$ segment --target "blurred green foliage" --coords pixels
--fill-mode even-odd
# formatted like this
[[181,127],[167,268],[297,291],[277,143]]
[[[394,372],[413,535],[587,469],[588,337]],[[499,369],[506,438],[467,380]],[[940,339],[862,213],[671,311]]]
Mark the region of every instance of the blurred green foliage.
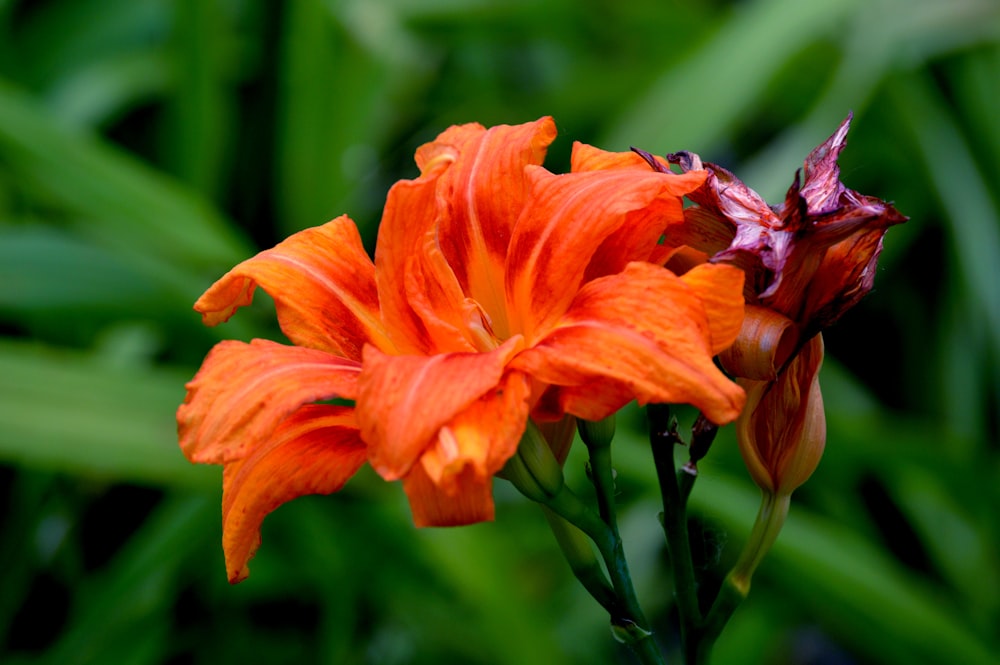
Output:
[[[172,414],[206,350],[221,337],[278,336],[265,302],[218,329],[204,329],[190,303],[233,264],[292,232],[349,211],[371,247],[384,194],[395,179],[414,176],[413,149],[454,122],[516,123],[552,114],[562,134],[547,164],[563,170],[572,138],[620,151],[634,145],[659,153],[687,149],[727,166],[772,200],[778,200],[804,156],[852,109],[856,120],[841,164],[848,187],[893,201],[912,221],[889,232],[874,292],[828,334],[824,389],[829,416],[828,452],[817,474],[795,496],[789,523],[716,651],[718,664],[993,663],[1000,648],[1000,417],[1000,4],[993,0],[754,0],[734,1],[466,0],[49,0],[0,2],[0,638],[3,663],[586,663],[631,662],[612,642],[601,610],[575,586],[537,509],[498,482],[498,522],[457,530],[414,530],[400,490],[365,471],[338,496],[298,499],[271,516],[248,582],[227,586],[220,548],[220,470],[190,466],[177,449]],[[670,586],[656,517],[654,478],[638,412],[629,412],[616,443],[625,537],[639,590],[665,647],[672,648]],[[725,431],[706,461],[694,497],[705,578],[716,581],[736,556],[756,511],[757,496]],[[566,469],[582,488],[582,460],[574,453]]]

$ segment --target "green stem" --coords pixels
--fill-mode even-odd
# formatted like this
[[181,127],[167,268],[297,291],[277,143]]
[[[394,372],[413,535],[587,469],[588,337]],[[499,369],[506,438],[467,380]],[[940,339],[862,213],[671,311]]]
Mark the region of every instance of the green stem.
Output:
[[[593,462],[595,476],[602,478],[598,494],[603,496],[602,518],[596,514],[565,484],[562,469],[537,426],[530,420],[516,452],[505,464],[501,474],[523,494],[551,511],[550,521],[557,539],[575,573],[587,589],[610,613],[614,638],[629,645],[644,665],[664,665],[663,659],[655,645],[634,591],[614,517],[613,502],[613,481],[609,451],[606,456],[598,455]],[[601,572],[588,559],[589,546],[583,549],[580,531],[592,540],[603,560],[611,581],[610,590]],[[602,446],[609,450],[611,435],[597,437],[607,442]]]
[[650,441],[663,504],[662,524],[674,577],[674,592],[680,618],[681,638],[686,651],[689,646],[702,618],[697,596],[697,589],[688,534],[686,511],[679,486],[674,457],[674,445],[679,440],[673,425],[666,416],[665,408],[659,405],[650,405]]
[[690,461],[683,465],[681,469],[677,474],[677,480],[679,500],[682,508],[686,510],[688,499],[698,475],[697,465]]
[[604,446],[588,446],[590,458],[591,479],[595,488],[600,516],[616,538],[618,537],[616,506],[614,495],[615,489],[614,474],[611,459],[610,447]]
[[614,531],[590,509],[566,486],[562,486],[557,493],[542,503],[553,512],[581,530],[594,542],[606,565],[616,600],[611,613],[612,627],[615,638],[629,645],[645,665],[663,665],[663,660],[652,638],[652,633],[646,628],[648,624],[638,603],[625,558],[621,540]]
[[762,496],[760,508],[754,525],[748,540],[736,564],[727,578],[745,597],[749,591],[752,575],[773,544],[781,530],[786,519],[790,503],[790,493],[776,494],[764,490]]
[[769,492],[764,492],[757,518],[748,540],[736,564],[727,576],[703,624],[698,631],[696,643],[693,649],[699,659],[691,662],[707,663],[710,650],[737,608],[748,594],[753,573],[770,549],[781,530],[787,515],[790,502],[790,494],[775,495]]
[[590,476],[595,489],[600,516],[610,537],[609,548],[601,550],[617,597],[623,604],[623,613],[619,616],[612,615],[612,624],[617,638],[629,644],[641,659],[654,652],[659,660],[651,662],[660,662],[659,650],[652,638],[632,583],[617,520],[614,471],[611,453],[611,445],[614,435],[615,421],[613,416],[599,422],[578,421],[581,437],[588,449],[590,466]]
[[[686,508],[688,499],[698,475],[697,463],[707,454],[718,430],[718,426],[710,422],[703,414],[699,413],[691,429],[691,440],[689,446],[689,459],[682,467],[677,476],[677,480],[681,505]],[[683,443],[675,433],[671,433],[676,442]]]

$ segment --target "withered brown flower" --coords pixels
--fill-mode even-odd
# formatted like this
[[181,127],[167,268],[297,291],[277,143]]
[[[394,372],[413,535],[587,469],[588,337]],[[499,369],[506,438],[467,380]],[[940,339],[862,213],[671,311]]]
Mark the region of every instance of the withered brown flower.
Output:
[[[840,180],[839,160],[853,116],[848,115],[836,132],[809,154],[780,205],[772,206],[728,170],[687,151],[668,155],[665,159],[685,172],[705,169],[708,174],[703,185],[687,197],[696,204],[685,211],[686,225],[669,229],[665,241],[670,248],[691,247],[711,262],[739,265],[745,272],[746,317],[737,342],[719,357],[723,365],[748,392],[748,404],[739,421],[738,438],[747,465],[758,484],[767,491],[788,494],[808,478],[818,462],[825,442],[825,424],[817,375],[824,354],[820,334],[871,290],[886,229],[907,219],[888,202],[850,190]],[[639,151],[656,171],[667,168],[662,162]],[[675,252],[676,260],[691,262],[691,251]]]
[[802,343],[834,322],[871,290],[884,234],[889,227],[907,220],[889,203],[847,188],[841,181],[837,160],[845,144],[852,118],[849,114],[834,134],[809,154],[780,205],[769,206],[762,197],[723,167],[703,161],[695,153],[683,152],[667,155],[667,160],[680,166],[682,171],[706,169],[709,173],[703,186],[687,196],[697,205],[686,210],[688,237],[666,238],[669,245],[687,244],[713,257],[710,261],[738,264],[747,272],[746,301],[779,312],[796,323]]

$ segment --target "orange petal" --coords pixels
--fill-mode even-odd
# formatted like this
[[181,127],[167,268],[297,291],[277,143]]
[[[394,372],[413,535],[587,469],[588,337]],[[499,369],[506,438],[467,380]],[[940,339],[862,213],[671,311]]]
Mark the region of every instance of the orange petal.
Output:
[[723,368],[732,376],[759,381],[773,381],[790,357],[798,348],[800,341],[800,333],[794,322],[776,311],[763,307],[752,305],[746,305],[744,322],[734,344],[719,354],[719,361]]
[[[683,224],[682,204],[679,197],[671,200],[668,206],[652,205],[643,210],[634,212],[629,215],[626,223],[608,236],[597,249],[585,272],[584,282],[603,276],[621,272],[630,261],[648,261],[659,253],[659,240],[667,227]],[[675,177],[689,178],[687,175]],[[693,183],[697,178],[690,178]]]
[[[744,392],[721,373],[712,361],[712,325],[695,290],[670,272],[653,264],[631,263],[622,274],[602,278],[585,285],[562,320],[533,347],[521,353],[510,366],[525,371],[545,383],[562,386],[558,397],[564,412],[591,420],[603,419],[633,398],[642,403],[690,403],[702,410],[711,421],[721,424],[735,419],[743,406]],[[742,305],[734,300],[732,306],[742,311]],[[720,310],[718,316],[728,318],[729,314]]]
[[[376,251],[377,278],[384,319],[401,353],[469,352],[479,348],[470,334],[470,307],[466,284],[460,283],[441,243],[448,242],[453,252],[456,233],[462,240],[470,231],[465,228],[453,229],[453,217],[469,217],[461,209],[470,205],[466,199],[477,194],[456,185],[456,179],[486,177],[469,171],[469,160],[483,150],[483,144],[496,139],[489,138],[509,127],[487,130],[477,123],[452,127],[440,135],[436,141],[422,146],[417,150],[416,159],[423,175],[416,180],[399,182],[390,191],[381,223]],[[486,159],[476,167],[485,171],[494,166]],[[509,179],[519,182],[522,176],[519,172]]]
[[886,229],[875,225],[872,229],[859,232],[829,248],[824,254],[813,279],[800,297],[803,304],[798,320],[808,322],[807,334],[824,329],[837,321],[842,314],[855,305],[872,289],[877,269],[877,261],[882,249],[882,242]]
[[683,275],[681,279],[701,302],[708,320],[711,337],[711,351],[714,356],[732,345],[741,330],[744,318],[744,303],[743,292],[744,274],[742,270],[729,265],[702,264],[694,267]]
[[447,492],[430,478],[422,465],[416,465],[403,480],[403,487],[408,496],[415,525],[419,527],[434,526],[456,526],[494,520],[494,504],[492,496],[492,477],[479,478],[471,467],[465,467],[453,480],[453,493]]
[[704,208],[693,206],[685,209],[684,214],[685,220],[683,224],[673,225],[667,228],[664,233],[664,244],[674,247],[687,246],[711,256],[726,249],[732,241],[736,231],[735,225],[719,214]]
[[337,398],[354,399],[357,389],[359,363],[320,351],[284,345],[264,340],[253,340],[250,344],[234,341],[222,341],[211,350],[197,374],[187,385],[187,397],[177,412],[180,447],[189,460],[200,463],[225,463],[240,459],[267,441],[279,423],[302,405],[319,400]]
[[530,388],[528,378],[519,373],[509,373],[497,387],[472,404],[441,429],[436,440],[424,453],[404,482],[417,526],[440,526],[464,524],[493,518],[493,505],[490,480],[516,451],[528,418]]
[[[571,172],[617,169],[630,169],[648,172],[652,170],[650,165],[639,155],[633,151],[623,152],[609,152],[581,142],[574,142],[571,157]],[[664,168],[669,170],[669,164],[664,158],[654,157]]]
[[370,445],[370,463],[386,480],[394,480],[407,475],[418,459],[438,437],[440,430],[481,397],[495,390],[502,378],[506,364],[521,346],[521,338],[514,338],[494,351],[487,353],[457,353],[426,356],[388,356],[371,347],[365,348],[363,366],[358,386],[357,414],[363,439]]
[[457,490],[452,481],[466,468],[472,468],[477,478],[484,479],[499,471],[516,450],[525,428],[529,410],[530,385],[526,376],[516,371],[506,375],[495,388],[471,404],[440,430],[437,439],[421,456],[421,463],[433,482],[452,494]]
[[557,134],[552,118],[545,117],[533,122],[512,126],[503,125],[490,128],[473,137],[470,132],[445,132],[436,143],[456,143],[457,159],[438,181],[439,213],[439,239],[444,255],[454,271],[464,293],[479,302],[494,318],[498,334],[508,337],[506,321],[501,320],[504,314],[503,270],[512,229],[524,205],[528,184],[525,173],[525,166],[541,164],[549,145]]
[[296,345],[327,351],[350,358],[360,359],[362,345],[369,343],[387,350],[392,349],[381,322],[374,277],[374,266],[364,250],[356,226],[348,217],[342,216],[324,225],[294,234],[273,248],[262,252],[236,266],[207,290],[194,305],[207,325],[215,325],[229,319],[239,307],[250,304],[256,287],[260,286],[274,299],[279,322],[285,335]]
[[463,306],[467,298],[473,298],[490,314],[491,324],[503,338],[508,337],[502,294],[502,268],[511,228],[523,203],[523,165],[541,163],[546,148],[556,134],[551,118],[544,118],[534,123],[487,129],[477,124],[454,126],[417,150],[416,160],[422,174],[417,180],[400,182],[390,190],[382,220],[376,252],[377,276],[384,317],[402,353],[424,353],[461,350],[466,335]]
[[709,256],[705,253],[685,245],[677,247],[661,244],[655,248],[648,262],[663,266],[678,275],[682,275],[696,266],[708,261]]
[[226,464],[223,477],[223,544],[229,581],[235,583],[245,579],[249,572],[247,564],[260,543],[260,527],[265,516],[282,504],[300,496],[312,494],[327,494],[338,491],[357,471],[366,460],[366,448],[360,438],[351,408],[322,405],[307,405],[282,422],[267,443],[257,448],[246,459]]
[[424,235],[422,246],[416,247],[407,260],[404,289],[409,307],[418,317],[427,334],[426,353],[461,352],[474,352],[478,348],[470,338],[470,312],[466,305],[468,301],[438,244],[438,234],[433,230]]
[[[655,242],[665,233],[678,245],[691,234],[680,215],[675,215],[670,218],[648,220],[651,224],[644,228],[632,228],[620,233],[622,238],[611,238],[603,244],[608,245],[609,241],[620,243],[631,243],[635,248],[653,245],[652,255],[633,251],[619,251],[617,262],[597,270],[592,262],[588,277],[619,272],[629,260],[644,260],[662,265],[666,258],[663,247]],[[571,172],[626,169],[647,173],[654,171],[644,157],[633,151],[623,152],[610,152],[579,142],[575,142],[571,158]],[[681,194],[690,193],[703,184],[707,171],[694,170],[679,176],[684,187],[690,187]],[[650,159],[656,160],[664,173],[670,174],[670,166],[665,158],[647,154]],[[606,258],[609,254],[606,247],[602,246],[595,256]],[[717,251],[725,248],[730,241],[728,236],[719,246]],[[675,246],[669,249],[676,251]]]
[[543,331],[564,313],[584,280],[620,271],[628,261],[648,258],[663,228],[682,214],[681,196],[698,184],[700,175],[683,176],[627,169],[553,175],[543,170],[529,167],[532,189],[523,214],[514,230],[507,260],[506,286],[508,310],[514,322],[511,329],[526,335],[530,341],[536,331]]
[[422,257],[430,234],[434,233],[438,214],[437,181],[457,158],[457,151],[443,146],[431,155],[426,146],[418,150],[418,161],[424,171],[419,179],[398,181],[389,191],[380,224],[374,260],[378,266],[376,278],[384,322],[400,353],[430,353],[437,347],[436,340],[448,324],[432,317],[429,326],[411,305],[410,285],[417,280],[421,290],[450,294],[456,287],[454,277],[442,284],[433,284],[433,279],[441,277],[442,272],[425,268]]

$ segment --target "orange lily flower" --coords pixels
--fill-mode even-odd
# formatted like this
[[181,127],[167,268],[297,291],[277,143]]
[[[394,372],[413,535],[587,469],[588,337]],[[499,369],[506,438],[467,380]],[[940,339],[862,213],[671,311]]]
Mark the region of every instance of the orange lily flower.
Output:
[[738,438],[747,466],[758,485],[771,493],[788,494],[804,482],[817,466],[825,444],[825,423],[818,374],[823,357],[822,332],[871,290],[884,235],[889,227],[907,220],[891,204],[849,189],[841,183],[837,160],[845,144],[852,117],[848,116],[828,139],[809,154],[804,163],[804,180],[797,175],[782,204],[772,207],[728,170],[703,161],[693,153],[683,152],[666,156],[685,173],[708,169],[707,181],[688,197],[697,204],[685,211],[689,225],[672,227],[666,241],[691,246],[715,262],[739,265],[746,271],[747,314],[738,340],[719,357],[723,365],[748,392],[748,404],[737,424]]
[[[258,285],[274,298],[280,327],[291,343],[222,341],[208,354],[177,414],[181,449],[192,462],[223,464],[223,542],[230,581],[244,579],[264,515],[298,495],[337,492],[366,461],[386,480],[402,480],[417,526],[464,524],[494,518],[491,479],[515,452],[529,418],[552,422],[568,417],[603,419],[630,401],[692,403],[718,424],[737,418],[746,396],[715,367],[711,358],[732,343],[742,324],[742,272],[728,265],[704,265],[680,277],[648,261],[666,227],[683,223],[681,197],[705,182],[704,171],[668,175],[647,170],[595,170],[587,166],[622,157],[581,145],[574,146],[574,173],[555,175],[539,166],[556,132],[551,118],[516,126],[456,125],[416,151],[419,178],[397,182],[388,193],[373,261],[365,254],[355,225],[345,216],[295,235],[235,267],[207,290],[194,306],[208,326],[221,323],[250,302]],[[354,401],[353,407],[328,404],[335,399]]]

